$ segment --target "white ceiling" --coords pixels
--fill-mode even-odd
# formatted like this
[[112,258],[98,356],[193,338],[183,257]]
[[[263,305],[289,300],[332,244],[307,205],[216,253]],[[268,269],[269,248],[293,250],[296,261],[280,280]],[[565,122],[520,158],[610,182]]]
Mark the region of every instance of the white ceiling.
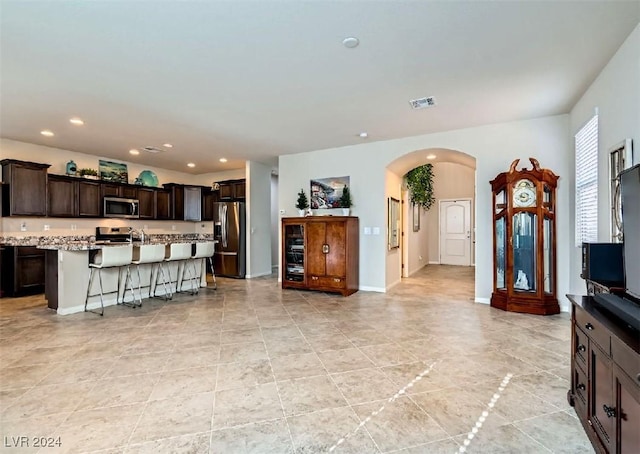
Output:
[[[278,155],[328,148],[487,124],[567,113],[640,20],[640,1],[497,2],[363,1],[32,1],[1,0],[1,92],[0,133],[2,137],[175,170],[202,173],[244,167],[245,159],[276,165]],[[415,111],[409,108],[408,99],[435,95],[438,107]],[[174,148],[160,154],[129,155],[128,149],[174,143]],[[346,36],[358,36],[361,46],[349,50],[340,43]],[[72,126],[67,120],[77,115],[87,122],[83,127]],[[57,133],[50,139],[38,133],[45,128]],[[369,139],[358,138],[360,131],[368,131]],[[189,160],[198,164],[193,170],[185,167]],[[220,156],[230,159],[226,165],[219,162]]]

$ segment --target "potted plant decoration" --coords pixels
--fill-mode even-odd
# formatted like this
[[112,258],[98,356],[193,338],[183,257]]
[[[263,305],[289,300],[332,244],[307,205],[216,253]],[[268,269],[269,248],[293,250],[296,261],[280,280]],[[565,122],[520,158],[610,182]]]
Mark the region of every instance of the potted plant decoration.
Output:
[[308,207],[309,209],[309,204],[308,199],[305,192],[304,191],[302,188],[298,194],[298,198],[296,204],[296,208],[298,209],[300,217],[301,216],[305,216],[305,211]]
[[83,168],[78,171],[78,172],[81,177],[89,178],[94,179],[98,179],[98,173],[95,169],[87,168]]
[[343,215],[348,216],[350,213],[350,208],[352,205],[352,201],[350,193],[349,187],[345,185],[342,191],[342,194],[340,198],[340,205],[342,209],[343,213]]

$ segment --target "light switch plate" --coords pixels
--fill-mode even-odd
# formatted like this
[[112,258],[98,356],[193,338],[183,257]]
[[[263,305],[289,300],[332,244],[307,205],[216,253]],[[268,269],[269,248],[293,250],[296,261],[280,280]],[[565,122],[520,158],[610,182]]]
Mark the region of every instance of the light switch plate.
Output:
[[371,235],[372,232],[371,227],[364,227],[364,235]]
[[374,227],[373,230],[373,234],[375,235],[379,235],[380,233],[380,228],[378,227]]

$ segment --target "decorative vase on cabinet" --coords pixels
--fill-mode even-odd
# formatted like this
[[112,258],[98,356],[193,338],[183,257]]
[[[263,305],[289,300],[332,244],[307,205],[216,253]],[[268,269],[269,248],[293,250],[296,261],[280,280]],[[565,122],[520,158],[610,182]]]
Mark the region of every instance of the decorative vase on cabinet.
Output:
[[533,169],[516,170],[519,160],[513,161],[508,172],[503,172],[490,182],[493,195],[493,250],[494,254],[493,291],[491,298],[491,306],[504,310],[542,315],[559,314],[559,306],[556,294],[555,194],[558,177],[550,169],[541,169],[537,160],[529,157]]

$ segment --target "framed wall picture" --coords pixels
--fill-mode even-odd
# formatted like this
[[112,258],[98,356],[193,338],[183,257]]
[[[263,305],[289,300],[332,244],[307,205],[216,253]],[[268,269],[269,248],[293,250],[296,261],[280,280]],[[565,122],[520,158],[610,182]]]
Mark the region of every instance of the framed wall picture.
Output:
[[413,231],[417,233],[420,229],[420,205],[418,204],[414,204],[412,205],[413,209]]
[[388,200],[388,250],[399,248],[400,244],[400,230],[401,226],[400,209],[400,200],[390,197]]
[[340,202],[344,186],[349,186],[350,176],[344,176],[342,177],[335,177],[316,179],[312,179],[310,182],[310,205],[311,209],[320,209],[343,208]]
[[101,180],[110,181],[124,183],[128,183],[128,177],[127,164],[103,160],[99,160],[99,172]]

